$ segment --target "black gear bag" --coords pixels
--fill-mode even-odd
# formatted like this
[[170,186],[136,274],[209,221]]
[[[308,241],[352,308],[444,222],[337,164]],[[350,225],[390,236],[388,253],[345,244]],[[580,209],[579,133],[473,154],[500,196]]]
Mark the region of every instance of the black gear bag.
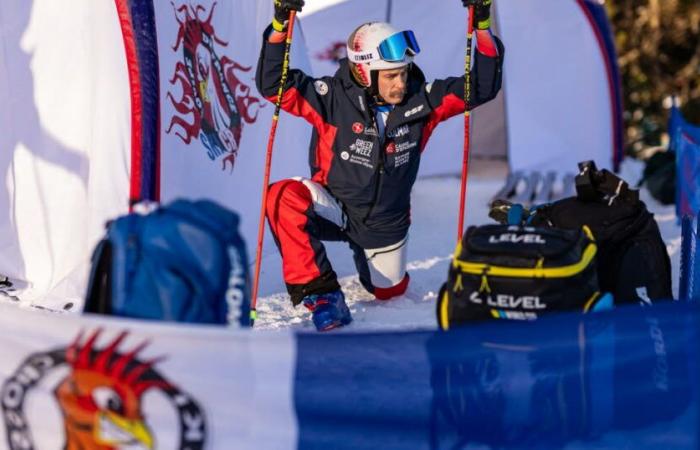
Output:
[[601,291],[613,294],[616,305],[631,303],[651,304],[656,301],[672,299],[670,259],[656,222],[644,203],[639,198],[638,191],[629,189],[627,183],[607,170],[598,171],[592,162],[579,163],[582,172],[576,177],[577,196],[561,200],[536,209],[529,220],[531,224],[573,230],[585,225],[590,228],[599,246],[598,265],[598,275]]
[[591,311],[600,299],[596,268],[597,245],[587,227],[571,230],[500,225],[486,225],[469,228],[458,245],[450,266],[448,280],[442,287],[437,301],[437,313],[439,325],[443,330],[468,322],[499,319],[534,320],[541,314],[551,311]]

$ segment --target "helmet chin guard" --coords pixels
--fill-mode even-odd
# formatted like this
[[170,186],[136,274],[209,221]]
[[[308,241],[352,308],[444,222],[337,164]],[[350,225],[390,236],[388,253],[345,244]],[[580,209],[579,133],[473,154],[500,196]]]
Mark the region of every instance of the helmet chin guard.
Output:
[[357,82],[364,87],[376,91],[376,71],[396,69],[401,68],[412,63],[413,57],[419,53],[420,49],[412,31],[398,31],[388,23],[380,22],[372,22],[361,25],[350,36],[347,43],[347,52],[352,74]]

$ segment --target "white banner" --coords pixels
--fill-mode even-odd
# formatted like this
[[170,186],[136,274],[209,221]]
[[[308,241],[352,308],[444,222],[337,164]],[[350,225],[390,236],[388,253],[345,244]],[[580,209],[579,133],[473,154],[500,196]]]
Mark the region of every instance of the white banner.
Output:
[[124,448],[139,449],[296,448],[297,429],[292,402],[295,339],[290,333],[258,334],[206,327],[168,326],[134,322],[23,311],[6,305],[0,305],[0,349],[0,400],[3,423],[0,427],[0,449]]
[[128,82],[124,49],[114,1],[71,0],[70,4],[48,0],[3,0],[0,9],[0,216],[0,282],[7,276],[12,286],[0,285],[0,299],[10,295],[27,303],[37,302],[60,310],[70,304],[77,310],[83,296],[90,252],[101,234],[106,220],[126,211],[128,206],[130,113]]
[[[249,254],[254,258],[266,151],[274,107],[257,92],[254,79],[264,29],[270,24],[273,14],[272,1],[233,0],[224,2],[209,0],[178,1],[172,2],[155,2],[161,86],[161,196],[163,203],[179,197],[212,199],[239,213],[241,217],[241,230],[248,245]],[[277,132],[273,157],[271,181],[292,176],[309,176],[308,149],[312,127],[301,119],[283,113]],[[302,32],[297,27],[291,58],[292,66],[308,70]],[[266,238],[266,254],[277,253],[269,234]]]

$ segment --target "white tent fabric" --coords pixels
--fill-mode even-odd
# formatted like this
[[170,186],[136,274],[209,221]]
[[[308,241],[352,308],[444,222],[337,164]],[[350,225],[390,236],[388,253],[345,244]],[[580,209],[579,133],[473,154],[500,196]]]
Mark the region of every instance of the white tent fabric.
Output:
[[501,3],[498,9],[498,20],[503,39],[509,47],[505,68],[505,83],[510,165],[514,169],[526,169],[575,171],[577,161],[593,159],[602,167],[610,168],[612,163],[612,113],[605,62],[592,27],[577,1],[569,0],[509,0]]
[[50,0],[5,0],[0,5],[0,212],[0,278],[8,277],[13,282],[16,296],[27,302],[41,301],[43,305],[59,309],[70,303],[77,304],[83,294],[90,252],[102,231],[105,220],[126,211],[128,204],[130,118],[128,82],[122,38],[114,1],[72,0],[69,9],[64,3]]
[[[494,29],[506,46],[503,90],[496,100],[474,111],[472,155],[496,158],[508,156],[511,170],[552,170],[564,172],[575,171],[578,160],[595,159],[602,168],[612,165],[612,126],[609,85],[604,60],[594,30],[577,0],[499,0],[494,10]],[[328,58],[328,52],[335,43],[343,43],[352,30],[361,23],[372,20],[389,20],[400,29],[413,29],[423,50],[415,60],[429,79],[461,74],[464,70],[464,52],[466,41],[466,13],[459,1],[369,0],[345,0],[303,16],[303,26],[314,72],[318,76],[330,74],[337,68]],[[463,119],[458,116],[439,126],[427,147],[421,170],[422,176],[458,171],[463,141]]]
[[[69,9],[48,0],[14,0],[0,4],[0,99],[0,170],[3,180],[0,190],[0,209],[9,213],[0,215],[0,282],[8,276],[13,287],[0,289],[3,299],[8,295],[21,302],[60,310],[69,305],[79,311],[86,285],[90,254],[104,230],[104,222],[127,212],[131,171],[131,111],[128,73],[123,40],[115,2],[82,0]],[[254,253],[264,160],[273,106],[258,94],[253,81],[262,35],[272,15],[272,3],[243,1],[219,2],[197,1],[198,9],[185,1],[154,3],[160,56],[161,106],[161,201],[166,202],[179,197],[212,199],[240,213],[250,255]],[[168,96],[180,101],[184,86],[174,79],[178,62],[183,62],[183,44],[173,51],[183,14],[193,16],[192,7],[203,24],[208,18],[218,39],[213,48],[220,59],[229,58],[232,95],[254,121],[242,125],[236,160],[224,162],[223,154],[211,159],[198,134],[187,144],[176,135],[184,130],[175,125],[167,132],[174,117],[191,121],[193,112],[178,114]],[[277,134],[272,180],[308,173],[306,150],[311,130],[302,120],[292,120],[284,112]],[[309,71],[303,37],[299,34],[291,54],[296,66]],[[275,252],[271,237],[267,237],[266,253]]]

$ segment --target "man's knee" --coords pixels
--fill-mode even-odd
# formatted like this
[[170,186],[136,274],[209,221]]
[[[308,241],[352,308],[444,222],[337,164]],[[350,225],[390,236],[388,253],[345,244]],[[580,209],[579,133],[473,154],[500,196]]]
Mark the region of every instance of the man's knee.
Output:
[[408,285],[409,285],[410,277],[408,273],[406,273],[403,279],[397,284],[393,286],[386,288],[374,287],[374,291],[373,293],[378,300],[388,300],[395,297],[402,295],[406,292]]
[[269,186],[266,204],[266,214],[268,219],[272,222],[277,223],[280,219],[282,210],[304,212],[312,203],[311,193],[308,189],[302,182],[291,179],[277,182]]

